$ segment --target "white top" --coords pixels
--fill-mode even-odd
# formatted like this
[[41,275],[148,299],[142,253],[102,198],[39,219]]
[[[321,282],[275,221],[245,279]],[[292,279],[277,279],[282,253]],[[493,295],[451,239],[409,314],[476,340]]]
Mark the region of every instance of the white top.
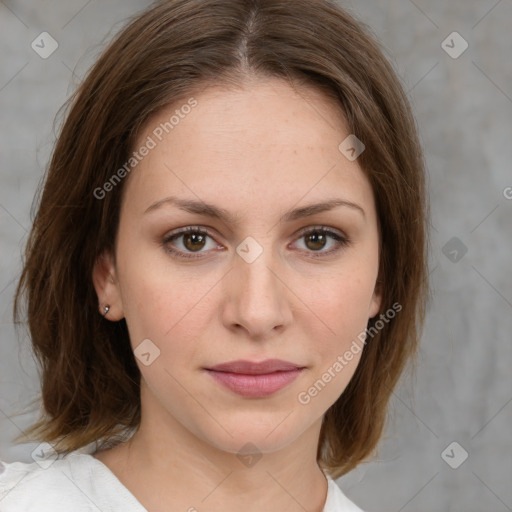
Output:
[[[0,512],[148,512],[132,494],[102,462],[86,452],[86,447],[59,458],[45,458],[32,463],[15,462],[11,463],[0,462]],[[364,512],[344,495],[332,478],[326,475],[328,482],[328,492],[323,512]]]

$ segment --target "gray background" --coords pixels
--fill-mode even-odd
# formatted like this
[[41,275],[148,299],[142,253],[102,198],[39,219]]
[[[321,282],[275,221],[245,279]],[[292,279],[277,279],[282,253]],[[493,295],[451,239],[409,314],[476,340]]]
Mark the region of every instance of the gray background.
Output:
[[[512,388],[511,384],[512,342],[512,199],[512,107],[512,0],[410,1],[353,0],[342,4],[370,26],[389,53],[411,99],[426,154],[432,214],[431,280],[433,291],[415,377],[404,379],[392,398],[390,422],[380,446],[379,457],[337,481],[348,496],[368,512],[403,511],[512,511]],[[4,1],[0,3],[0,38],[3,50],[0,74],[1,135],[0,204],[0,459],[32,462],[30,454],[37,444],[14,446],[11,441],[36,418],[32,415],[13,416],[38,393],[38,377],[25,333],[16,336],[11,320],[12,297],[20,270],[20,254],[30,226],[30,209],[35,189],[46,166],[54,138],[53,118],[108,39],[121,27],[125,19],[150,3],[142,0]],[[59,48],[46,60],[31,49],[31,42],[45,30],[59,42]],[[443,41],[455,30],[470,44],[467,50],[457,58],[450,57],[441,46]],[[461,49],[457,40],[445,44]],[[469,458],[460,464],[465,451]]]

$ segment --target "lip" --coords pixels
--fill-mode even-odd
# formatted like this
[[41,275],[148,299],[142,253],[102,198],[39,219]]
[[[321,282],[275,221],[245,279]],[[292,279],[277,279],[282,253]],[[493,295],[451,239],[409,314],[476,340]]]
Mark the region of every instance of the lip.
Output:
[[268,359],[260,362],[256,362],[245,360],[237,360],[220,364],[207,368],[209,370],[250,375],[256,375],[267,374],[279,371],[285,371],[294,370],[298,368],[303,368],[302,366],[294,363],[278,359]]
[[242,360],[233,361],[213,366],[205,369],[215,380],[235,393],[247,397],[259,398],[268,396],[282,389],[288,385],[299,376],[305,367],[289,362],[277,359],[269,359],[261,362],[257,362]]

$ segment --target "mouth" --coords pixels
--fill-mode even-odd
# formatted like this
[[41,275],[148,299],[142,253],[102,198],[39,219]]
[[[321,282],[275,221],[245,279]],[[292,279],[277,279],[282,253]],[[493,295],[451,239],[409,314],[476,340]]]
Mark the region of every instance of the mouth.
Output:
[[260,398],[268,396],[282,389],[287,386],[298,377],[305,367],[291,362],[275,359],[271,359],[260,362],[256,362],[240,360],[224,363],[208,368],[204,368],[209,375],[217,382],[237,394],[245,397]]

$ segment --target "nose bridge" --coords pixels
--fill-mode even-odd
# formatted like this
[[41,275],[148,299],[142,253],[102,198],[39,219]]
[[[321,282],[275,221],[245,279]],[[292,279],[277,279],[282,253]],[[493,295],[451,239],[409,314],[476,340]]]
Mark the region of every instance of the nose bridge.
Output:
[[232,296],[234,301],[233,308],[236,317],[231,320],[253,332],[260,331],[260,334],[270,330],[289,321],[289,307],[287,306],[286,289],[279,278],[279,258],[276,258],[270,241],[272,237],[266,237],[266,243],[249,236],[244,239],[237,247],[232,276]]
[[236,250],[238,257],[235,264],[236,271],[244,289],[254,295],[253,300],[257,299],[262,295],[266,295],[268,299],[275,299],[275,293],[278,292],[276,285],[275,267],[277,266],[277,260],[274,258],[273,249],[271,245],[271,237],[267,237],[264,241],[260,236],[260,241],[248,235],[237,247]]

